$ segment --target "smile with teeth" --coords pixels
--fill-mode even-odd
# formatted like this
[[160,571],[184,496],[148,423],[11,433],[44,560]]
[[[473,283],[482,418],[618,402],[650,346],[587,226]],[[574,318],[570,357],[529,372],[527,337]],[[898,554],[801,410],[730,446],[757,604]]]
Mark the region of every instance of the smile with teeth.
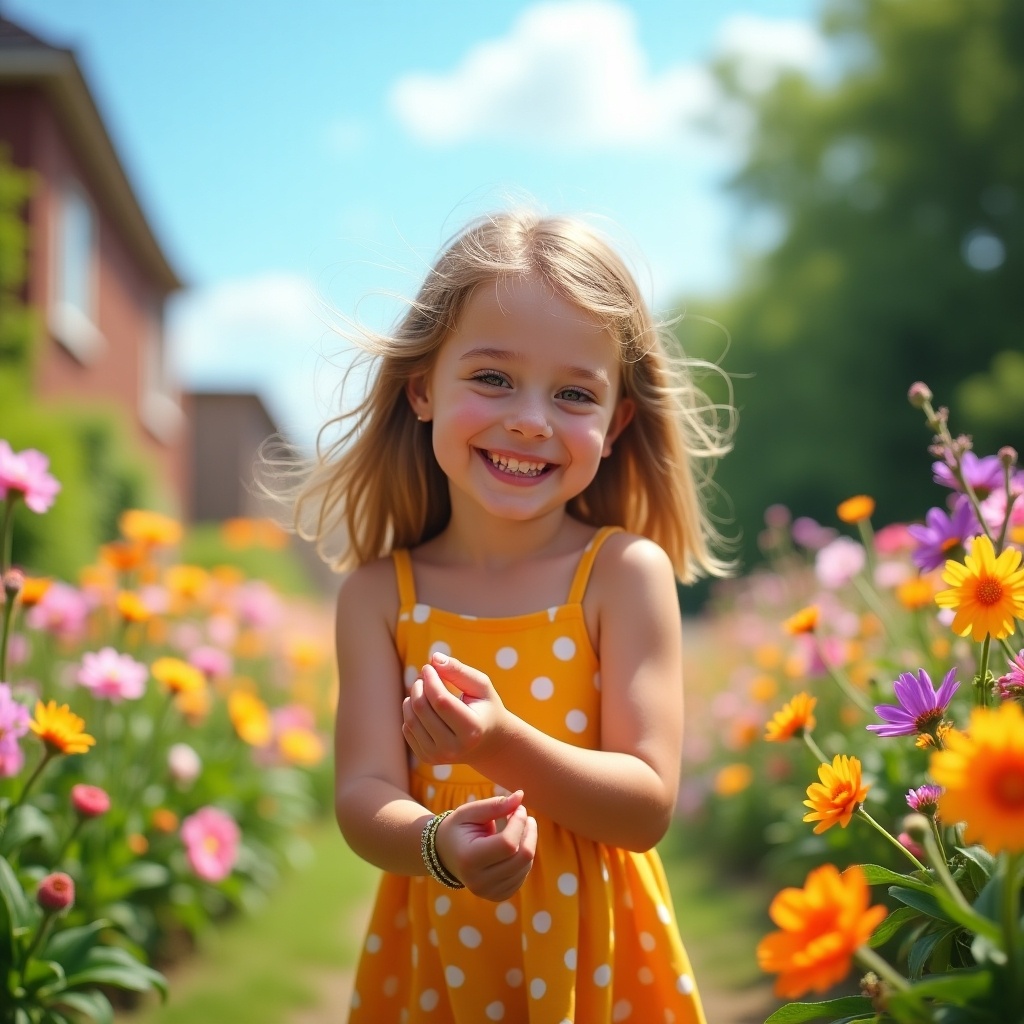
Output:
[[507,457],[487,450],[484,455],[494,466],[503,472],[520,476],[534,477],[539,475],[547,469],[549,464],[545,462],[538,462],[518,459],[514,457]]

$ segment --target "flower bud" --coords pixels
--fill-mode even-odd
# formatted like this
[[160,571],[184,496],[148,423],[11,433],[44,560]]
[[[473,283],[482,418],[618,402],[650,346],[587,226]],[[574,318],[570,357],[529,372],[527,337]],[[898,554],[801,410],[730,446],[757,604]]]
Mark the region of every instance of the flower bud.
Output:
[[902,822],[903,831],[916,841],[922,838],[926,834],[930,832],[931,826],[928,818],[924,814],[917,813],[906,816]]
[[1008,469],[1012,468],[1017,464],[1018,456],[1017,450],[1010,446],[1005,446],[1000,448],[997,454],[1004,467]]
[[72,878],[63,872],[56,872],[48,875],[41,880],[36,895],[37,901],[44,910],[50,912],[58,912],[73,906],[75,899],[75,887]]
[[71,802],[78,815],[83,818],[93,818],[101,816],[109,810],[111,804],[109,796],[102,788],[86,784],[75,784],[71,790]]
[[7,599],[12,600],[16,598],[23,588],[25,581],[25,574],[20,569],[12,568],[6,571],[3,575],[3,588]]
[[908,399],[911,405],[916,408],[923,408],[925,404],[931,402],[933,395],[930,389],[925,383],[918,381],[911,385],[908,391]]

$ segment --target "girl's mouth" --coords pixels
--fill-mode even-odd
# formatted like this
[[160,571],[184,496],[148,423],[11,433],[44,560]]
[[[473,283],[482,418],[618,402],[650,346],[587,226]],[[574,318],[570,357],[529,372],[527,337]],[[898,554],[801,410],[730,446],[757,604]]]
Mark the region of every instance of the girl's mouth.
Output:
[[510,457],[489,451],[482,450],[482,455],[491,465],[504,474],[515,477],[536,477],[542,475],[550,469],[553,464],[534,460],[527,460]]

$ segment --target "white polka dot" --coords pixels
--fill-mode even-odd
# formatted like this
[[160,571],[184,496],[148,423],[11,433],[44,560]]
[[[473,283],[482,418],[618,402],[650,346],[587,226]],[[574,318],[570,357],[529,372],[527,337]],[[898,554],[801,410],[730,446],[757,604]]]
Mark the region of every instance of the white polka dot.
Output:
[[643,949],[649,952],[654,950],[656,946],[656,941],[652,934],[646,931],[639,934],[639,941]]
[[421,993],[419,1001],[420,1008],[425,1011],[431,1011],[436,1008],[439,1003],[439,993],[433,989],[426,989]]
[[632,891],[627,889],[623,892],[622,901],[626,908],[631,909],[634,907],[634,903]]
[[370,933],[366,940],[365,947],[367,952],[372,954],[378,952],[382,946],[382,941],[380,936],[374,933]]
[[553,682],[549,677],[541,676],[534,679],[530,685],[530,691],[533,697],[538,700],[546,700],[550,699],[554,692],[554,686]]
[[513,988],[517,988],[522,985],[524,978],[523,972],[520,969],[514,968],[507,971],[505,978],[508,985]]
[[645,965],[638,970],[638,980],[644,985],[649,985],[653,984],[654,978],[653,970]]
[[557,886],[560,892],[566,896],[572,896],[577,892],[578,882],[576,875],[567,872],[560,875],[557,881]]
[[566,967],[570,970],[575,970],[577,965],[577,950],[574,948],[570,948],[565,953],[563,959]]
[[426,793],[428,800],[432,800],[436,795],[436,787],[432,785],[428,785],[427,788]]
[[479,947],[482,941],[482,935],[479,930],[471,926],[466,925],[459,929],[459,938],[461,943],[468,948],[475,948]]
[[539,999],[543,997],[546,991],[546,984],[544,980],[540,978],[535,978],[531,980],[529,988],[531,997],[535,999]]
[[399,1024],[408,1024],[409,1019],[408,1010],[404,1008],[400,1011],[399,1020]]
[[415,682],[419,677],[419,670],[414,666],[406,666],[404,674],[404,682],[407,689],[411,688]]
[[487,1005],[485,1009],[485,1014],[490,1021],[499,1021],[503,1019],[505,1015],[505,1007],[503,1003],[499,1001],[494,1001]]
[[588,722],[586,714],[582,710],[574,709],[567,714],[565,720],[567,728],[574,733],[581,733],[586,729]]
[[399,981],[398,977],[394,975],[390,975],[385,980],[383,987],[384,994],[388,997],[392,997],[397,993],[399,985]]
[[666,1024],[675,1024],[676,1018],[674,1011],[670,1009],[665,1009],[664,1014]]
[[361,999],[360,995],[358,991],[354,991],[351,998],[350,1005],[353,1009],[360,1007],[361,1003]]
[[504,924],[511,924],[517,919],[517,912],[515,906],[509,902],[504,902],[497,905],[495,912],[497,919]]
[[513,668],[518,663],[518,653],[515,648],[506,646],[498,650],[495,657],[496,662],[499,668],[508,670]]
[[613,1022],[619,1022],[627,1020],[632,1014],[632,1006],[630,1002],[626,1000],[620,1000],[613,1005],[612,1018]]
[[547,610],[549,621],[554,622],[558,609],[556,605],[555,607],[549,607]]
[[441,653],[450,656],[451,654],[451,649],[449,644],[443,641],[437,640],[429,647],[428,657],[429,657],[436,653]]
[[612,974],[611,967],[607,964],[601,964],[594,972],[593,978],[595,985],[602,988],[607,986],[611,979]]
[[431,610],[430,606],[428,605],[417,603],[414,607],[412,613],[412,618],[414,622],[421,623],[426,622],[429,618]]
[[452,766],[449,764],[439,764],[433,766],[432,773],[435,778],[439,780],[446,780],[452,775]]
[[694,983],[692,977],[686,974],[681,974],[676,981],[676,987],[678,992],[685,995],[693,994],[694,989]]
[[669,924],[671,921],[671,915],[669,909],[663,904],[659,904],[656,909],[657,915],[659,919],[662,923]]
[[450,965],[445,968],[445,977],[447,985],[452,988],[457,988],[462,986],[465,981],[465,974],[460,968],[454,965]]
[[562,661],[569,661],[575,656],[576,650],[575,642],[569,637],[562,636],[556,639],[553,645],[553,652],[556,658]]
[[400,930],[405,928],[408,924],[409,920],[408,912],[405,908],[401,908],[396,914],[394,918],[394,924],[395,928]]
[[451,908],[451,899],[446,895],[442,895],[437,897],[434,905],[436,913],[441,916],[445,915]]
[[411,947],[411,962],[414,968],[418,965],[419,956],[418,947],[419,946],[414,943]]
[[432,946],[436,948],[439,944],[438,935],[436,929],[431,928],[428,933],[428,940]]
[[533,915],[532,923],[534,930],[542,934],[546,933],[550,930],[552,923],[552,919],[551,914],[545,911],[540,911]]

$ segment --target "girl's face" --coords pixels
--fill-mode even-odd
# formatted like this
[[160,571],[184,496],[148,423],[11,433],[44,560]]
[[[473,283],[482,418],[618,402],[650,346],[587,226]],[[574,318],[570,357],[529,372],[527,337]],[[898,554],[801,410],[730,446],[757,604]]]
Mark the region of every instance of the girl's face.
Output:
[[535,275],[480,285],[467,300],[455,329],[443,343],[432,372],[409,383],[408,397],[416,415],[432,422],[433,451],[450,484],[454,504],[460,493],[496,517],[521,521],[537,518],[564,505],[588,486],[634,412],[632,400],[621,397],[618,347],[612,335],[594,317],[560,296],[541,276]]

